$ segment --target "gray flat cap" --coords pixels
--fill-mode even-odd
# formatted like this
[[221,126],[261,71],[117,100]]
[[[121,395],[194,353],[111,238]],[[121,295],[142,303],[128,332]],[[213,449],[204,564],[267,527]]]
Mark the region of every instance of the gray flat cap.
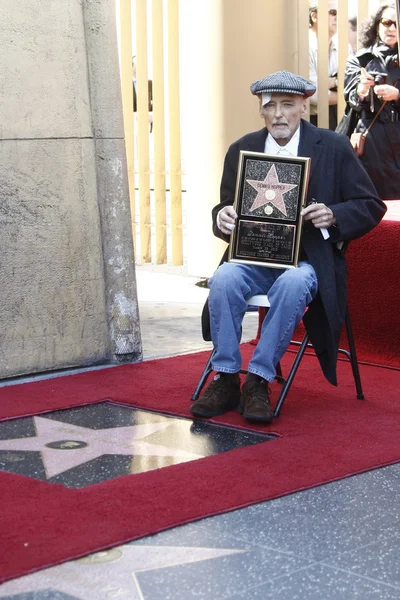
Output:
[[269,75],[251,84],[250,89],[251,93],[255,95],[260,95],[264,94],[269,95],[272,93],[297,94],[307,97],[311,96],[316,92],[316,87],[309,81],[300,76],[287,71],[280,71]]

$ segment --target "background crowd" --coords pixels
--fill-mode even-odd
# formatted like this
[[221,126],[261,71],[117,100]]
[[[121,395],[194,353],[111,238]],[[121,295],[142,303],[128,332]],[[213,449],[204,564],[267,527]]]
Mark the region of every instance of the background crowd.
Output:
[[[357,139],[359,157],[372,180],[382,200],[399,199],[400,165],[400,73],[398,51],[398,27],[396,6],[392,2],[381,4],[377,9],[360,27],[358,51],[354,34],[358,26],[354,18],[349,20],[349,47],[344,79],[344,94],[346,102],[345,114],[338,122],[337,107],[337,75],[338,67],[337,44],[337,3],[333,0],[328,2],[329,18],[329,77],[328,81],[329,115],[329,128],[345,134],[351,137],[353,133],[362,134],[362,143],[360,147],[360,134]],[[317,92],[310,98],[310,121],[317,126],[318,95],[317,74],[317,45],[318,5],[314,0],[310,0],[309,13],[309,57],[310,79],[317,87]]]

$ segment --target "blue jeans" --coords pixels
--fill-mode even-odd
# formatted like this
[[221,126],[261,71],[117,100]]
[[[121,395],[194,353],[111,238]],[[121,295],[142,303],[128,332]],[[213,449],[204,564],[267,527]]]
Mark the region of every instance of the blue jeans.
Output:
[[226,262],[221,265],[209,280],[210,291],[209,300],[211,335],[215,350],[215,354],[212,363],[213,370],[226,373],[235,373],[239,371],[242,363],[239,346],[241,338],[242,323],[247,307],[246,299],[257,294],[268,294],[270,307],[263,322],[260,338],[248,367],[249,372],[260,376],[267,381],[273,381],[276,371],[276,366],[288,347],[294,331],[301,319],[307,306],[317,294],[318,286],[316,274],[313,267],[307,262],[299,262],[298,267],[284,270]]

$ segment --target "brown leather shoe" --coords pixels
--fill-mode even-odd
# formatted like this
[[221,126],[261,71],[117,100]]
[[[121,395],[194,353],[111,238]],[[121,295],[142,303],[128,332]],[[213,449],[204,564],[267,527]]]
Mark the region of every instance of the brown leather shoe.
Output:
[[217,373],[212,381],[202,396],[191,405],[190,409],[191,415],[207,418],[219,415],[237,408],[240,400],[240,381],[239,374],[233,374]]
[[271,423],[273,418],[273,410],[270,404],[269,397],[269,391],[267,383],[264,381],[258,382],[251,381],[243,383],[242,392],[240,402],[240,411],[246,419],[253,421]]

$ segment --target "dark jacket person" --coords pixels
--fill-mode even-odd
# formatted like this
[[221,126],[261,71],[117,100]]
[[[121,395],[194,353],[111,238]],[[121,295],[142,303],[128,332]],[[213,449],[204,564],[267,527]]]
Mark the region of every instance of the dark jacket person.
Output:
[[[345,72],[344,93],[349,108],[353,109],[361,120],[356,128],[360,131],[365,131],[383,105],[382,109],[367,135],[364,152],[360,159],[371,178],[381,199],[386,200],[400,198],[400,123],[399,119],[400,109],[400,70],[398,64],[398,37],[395,8],[393,4],[383,4],[364,25],[360,38],[363,47],[359,52],[348,59]],[[358,122],[353,120],[353,126]]]
[[[264,129],[246,135],[231,145],[226,155],[221,185],[221,202],[212,210],[214,234],[228,242],[237,218],[233,205],[240,149],[275,154],[283,150],[286,155],[311,157],[311,169],[308,190],[308,200],[316,199],[316,203],[308,205],[302,212],[305,222],[301,252],[302,259],[297,267],[286,270],[233,262],[224,262],[210,279],[209,305],[211,336],[215,351],[212,366],[217,375],[200,398],[190,406],[194,416],[210,417],[238,407],[246,419],[271,422],[273,414],[269,401],[268,382],[273,381],[277,364],[287,348],[295,328],[304,315],[304,322],[325,375],[331,383],[336,384],[336,365],[340,333],[344,322],[346,302],[346,263],[344,255],[337,247],[337,242],[350,240],[362,236],[378,224],[387,209],[379,199],[373,185],[346,137],[324,129],[319,129],[300,118],[306,113],[306,99],[315,92],[315,85],[296,75],[282,70],[252,84],[251,90],[259,99],[261,116],[265,122]],[[255,294],[268,294],[270,308],[264,320],[259,342],[249,363],[246,379],[241,392],[238,372],[241,367],[240,345],[241,325],[247,306],[246,299]],[[279,210],[270,202],[275,217],[281,219]],[[321,235],[321,229],[327,230],[329,237]]]

